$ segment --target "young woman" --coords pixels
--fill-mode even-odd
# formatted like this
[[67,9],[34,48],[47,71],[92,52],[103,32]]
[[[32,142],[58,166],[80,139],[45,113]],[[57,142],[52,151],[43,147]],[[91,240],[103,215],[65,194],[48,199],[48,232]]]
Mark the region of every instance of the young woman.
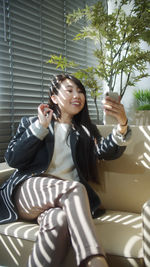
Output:
[[38,117],[22,118],[16,134],[8,146],[5,157],[8,164],[16,169],[15,173],[3,185],[0,190],[0,223],[5,223],[17,220],[19,218],[27,220],[36,220],[40,226],[38,237],[28,261],[28,266],[37,267],[48,266],[55,267],[60,266],[66,254],[68,245],[70,240],[76,255],[77,266],[108,267],[103,250],[96,237],[92,216],[95,217],[99,210],[100,200],[98,196],[88,184],[88,180],[97,180],[96,164],[98,159],[112,160],[120,157],[124,151],[130,136],[130,129],[127,124],[127,118],[122,104],[118,101],[114,101],[110,97],[106,97],[104,107],[107,113],[116,117],[118,121],[118,125],[107,138],[102,138],[96,126],[91,123],[88,112],[85,88],[79,80],[70,75],[58,75],[52,80],[50,90],[49,103],[39,105],[38,110]]

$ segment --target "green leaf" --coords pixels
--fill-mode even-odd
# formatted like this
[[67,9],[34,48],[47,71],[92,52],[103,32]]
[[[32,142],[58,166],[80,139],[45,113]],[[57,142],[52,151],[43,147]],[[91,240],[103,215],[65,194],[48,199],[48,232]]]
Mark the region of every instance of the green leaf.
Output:
[[[69,67],[73,68],[74,73],[86,86],[90,88],[91,96],[95,99],[101,91],[98,81],[104,80],[108,85],[110,90],[114,90],[116,86],[121,88],[119,94],[123,95],[125,90],[130,86],[134,87],[138,81],[148,76],[147,69],[147,65],[150,61],[150,51],[142,50],[140,44],[143,39],[149,46],[150,42],[150,0],[133,0],[135,1],[127,0],[112,0],[115,8],[111,14],[108,14],[104,8],[102,1],[97,1],[94,5],[88,6],[88,5],[83,9],[78,9],[67,15],[67,22],[69,25],[82,21],[80,31],[75,35],[73,40],[76,41],[88,39],[92,40],[96,43],[96,47],[93,43],[93,55],[97,62],[95,67],[82,69],[78,65],[62,56],[52,56],[49,61],[49,63],[54,64],[60,69],[65,70]],[[126,6],[132,4],[132,8],[126,12]],[[74,71],[78,68],[78,71]]]
[[46,62],[48,63],[56,65],[56,69],[60,68],[60,69],[64,71],[66,68],[70,67],[74,68],[78,66],[78,64],[77,64],[73,61],[71,61],[67,60],[67,58],[61,55],[59,56],[55,55],[51,55],[49,60]]

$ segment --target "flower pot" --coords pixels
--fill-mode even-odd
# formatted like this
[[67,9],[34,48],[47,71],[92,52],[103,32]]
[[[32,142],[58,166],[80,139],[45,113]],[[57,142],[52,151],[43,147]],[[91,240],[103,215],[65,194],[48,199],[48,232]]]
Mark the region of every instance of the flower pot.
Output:
[[136,111],[135,116],[135,125],[144,125],[144,126],[146,125],[150,125],[150,110],[138,110],[140,111]]

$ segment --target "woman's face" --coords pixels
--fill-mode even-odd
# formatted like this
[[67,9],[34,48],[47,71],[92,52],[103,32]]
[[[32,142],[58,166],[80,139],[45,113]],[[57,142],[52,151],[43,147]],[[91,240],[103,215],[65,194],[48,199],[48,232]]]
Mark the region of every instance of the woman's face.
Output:
[[61,84],[61,86],[59,90],[58,91],[58,95],[54,95],[51,97],[53,102],[58,105],[61,111],[61,121],[70,122],[74,115],[78,114],[83,108],[85,103],[85,96],[82,91],[73,81],[69,79],[65,79]]

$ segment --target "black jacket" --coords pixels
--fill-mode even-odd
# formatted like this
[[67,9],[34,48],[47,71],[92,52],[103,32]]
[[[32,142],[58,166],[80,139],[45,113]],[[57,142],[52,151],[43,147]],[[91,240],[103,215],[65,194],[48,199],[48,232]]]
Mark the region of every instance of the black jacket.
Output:
[[[27,179],[32,176],[37,176],[43,174],[47,169],[51,161],[53,153],[54,147],[54,135],[53,133],[54,123],[52,120],[51,127],[52,130],[49,129],[47,135],[41,140],[35,135],[31,126],[35,124],[37,120],[37,117],[31,117],[29,118],[23,117],[21,121],[17,130],[16,134],[9,144],[5,156],[7,163],[12,167],[16,168],[16,170],[11,176],[0,188],[0,223],[5,223],[14,221],[18,219],[18,216],[13,203],[12,196],[14,188],[21,182]],[[120,157],[125,149],[125,146],[118,146],[113,140],[111,133],[107,138],[102,138],[99,134],[99,141],[97,145],[94,144],[94,138],[88,134],[89,133],[85,130],[82,131],[82,136],[76,129],[71,129],[70,136],[70,143],[73,160],[78,173],[79,181],[84,184],[87,190],[89,198],[90,203],[91,211],[94,212],[100,204],[100,200],[98,196],[88,184],[88,180],[90,177],[90,166],[92,161],[94,157],[101,159],[111,160]]]

